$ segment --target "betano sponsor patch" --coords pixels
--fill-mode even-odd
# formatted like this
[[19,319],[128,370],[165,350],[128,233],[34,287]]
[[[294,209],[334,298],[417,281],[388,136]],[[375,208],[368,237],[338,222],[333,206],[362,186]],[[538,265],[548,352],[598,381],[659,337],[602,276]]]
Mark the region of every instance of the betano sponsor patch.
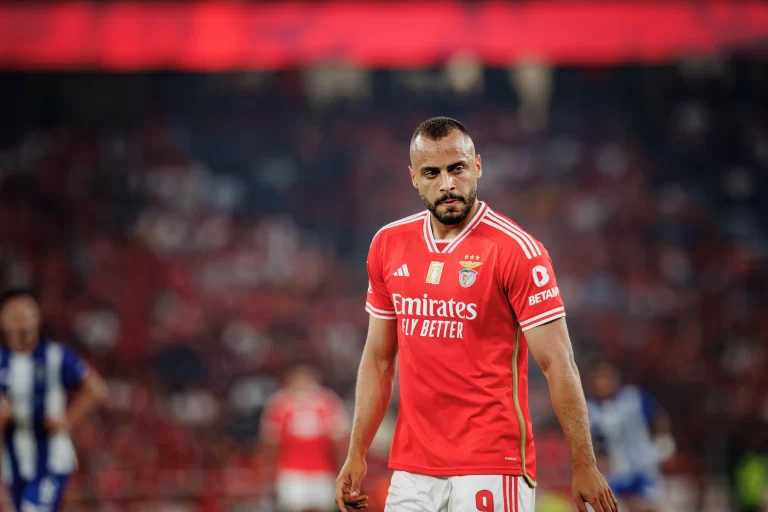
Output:
[[537,293],[528,297],[528,302],[531,307],[536,304],[558,296],[559,294],[559,287],[554,287],[541,292]]

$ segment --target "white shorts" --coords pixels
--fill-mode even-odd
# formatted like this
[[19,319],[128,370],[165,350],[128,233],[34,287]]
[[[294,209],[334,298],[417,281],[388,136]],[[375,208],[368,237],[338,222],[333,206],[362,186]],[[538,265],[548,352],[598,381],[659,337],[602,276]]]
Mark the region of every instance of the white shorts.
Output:
[[335,509],[335,476],[325,473],[317,473],[294,471],[283,471],[277,476],[276,489],[278,510],[282,512],[301,512],[306,510],[331,511]]
[[451,477],[435,477],[398,471],[394,471],[384,512],[468,512],[472,511],[489,512],[534,512],[535,500],[535,492],[522,477],[502,475],[474,475]]

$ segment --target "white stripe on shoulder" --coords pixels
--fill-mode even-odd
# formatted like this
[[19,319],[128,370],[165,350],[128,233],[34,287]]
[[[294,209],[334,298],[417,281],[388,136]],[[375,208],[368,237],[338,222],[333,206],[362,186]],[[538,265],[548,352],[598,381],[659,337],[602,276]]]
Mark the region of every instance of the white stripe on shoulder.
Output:
[[521,229],[521,228],[502,216],[492,211],[487,214],[497,222],[505,226],[522,237],[531,250],[532,254],[536,255],[540,255],[542,254],[536,241],[531,235]]
[[378,234],[387,229],[398,226],[408,224],[414,222],[421,221],[428,212],[424,211],[404,218],[390,223],[384,226],[377,231],[373,238],[375,239]]
[[425,215],[429,212],[425,211],[420,212],[406,217],[392,222],[384,226],[382,229],[384,229],[398,225],[405,224],[423,218],[421,217]]
[[489,218],[484,218],[481,222],[488,225],[493,227],[506,234],[515,240],[516,240],[525,254],[528,260],[532,258],[532,256],[528,247],[519,236],[502,225],[497,223]]

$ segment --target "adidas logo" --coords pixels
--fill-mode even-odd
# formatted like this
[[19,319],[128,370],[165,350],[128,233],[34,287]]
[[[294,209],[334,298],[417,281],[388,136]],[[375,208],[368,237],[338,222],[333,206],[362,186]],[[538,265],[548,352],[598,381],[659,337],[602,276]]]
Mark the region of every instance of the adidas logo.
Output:
[[399,267],[397,271],[392,274],[395,276],[406,276],[406,277],[410,276],[408,269],[407,264],[404,264],[400,267]]

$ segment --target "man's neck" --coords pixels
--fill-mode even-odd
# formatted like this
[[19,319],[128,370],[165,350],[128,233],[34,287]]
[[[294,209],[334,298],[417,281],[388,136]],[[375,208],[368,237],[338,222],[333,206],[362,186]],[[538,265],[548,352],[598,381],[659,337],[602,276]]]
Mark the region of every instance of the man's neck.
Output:
[[456,237],[473,219],[479,210],[480,206],[480,202],[476,199],[466,218],[460,223],[450,225],[444,224],[437,220],[434,215],[430,214],[430,219],[433,236],[435,240],[450,240]]
[[37,349],[37,345],[34,346],[30,348],[20,349],[15,349],[10,350],[15,354],[24,355],[32,355],[35,351]]

